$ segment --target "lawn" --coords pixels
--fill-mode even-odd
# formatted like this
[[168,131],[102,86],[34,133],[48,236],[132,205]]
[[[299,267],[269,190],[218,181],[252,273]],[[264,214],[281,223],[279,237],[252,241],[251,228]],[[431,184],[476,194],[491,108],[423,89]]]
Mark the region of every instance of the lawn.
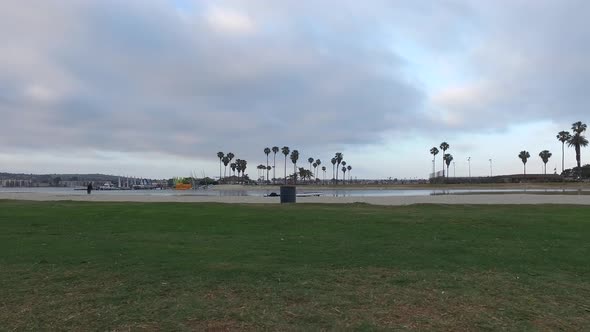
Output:
[[215,330],[378,330],[403,329],[454,330],[581,330],[590,326],[590,208],[579,206],[499,206],[419,205],[399,207],[360,205],[238,205],[210,204],[42,202],[0,201],[0,330]]

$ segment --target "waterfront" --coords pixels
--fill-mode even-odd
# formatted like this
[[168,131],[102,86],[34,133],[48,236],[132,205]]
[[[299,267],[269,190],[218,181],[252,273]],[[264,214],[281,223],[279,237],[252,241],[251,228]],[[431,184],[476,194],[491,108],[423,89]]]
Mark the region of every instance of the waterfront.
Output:
[[[589,189],[568,188],[499,188],[443,189],[439,188],[427,189],[422,188],[416,189],[379,189],[375,188],[365,189],[356,189],[352,188],[340,189],[329,188],[325,189],[317,188],[306,188],[302,186],[297,189],[298,194],[316,193],[324,197],[384,197],[417,196],[460,195],[505,194],[535,194],[558,195],[590,195]],[[263,197],[272,193],[278,193],[280,188],[252,188],[239,186],[228,189],[226,185],[219,188],[215,188],[192,190],[175,190],[171,189],[155,190],[94,190],[91,195],[104,196],[182,196],[235,197]],[[81,188],[46,187],[8,188],[1,187],[0,193],[11,194],[43,194],[71,196],[87,196],[86,191]]]

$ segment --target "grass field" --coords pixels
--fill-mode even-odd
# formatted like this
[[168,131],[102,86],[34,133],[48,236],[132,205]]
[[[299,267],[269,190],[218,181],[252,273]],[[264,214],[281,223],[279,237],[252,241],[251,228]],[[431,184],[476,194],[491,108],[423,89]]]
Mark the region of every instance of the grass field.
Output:
[[375,330],[398,329],[460,330],[581,330],[590,326],[590,208],[578,206],[453,206],[419,205],[404,207],[384,207],[365,205],[307,205],[273,206],[206,204],[39,202],[0,201],[0,330],[323,330]]

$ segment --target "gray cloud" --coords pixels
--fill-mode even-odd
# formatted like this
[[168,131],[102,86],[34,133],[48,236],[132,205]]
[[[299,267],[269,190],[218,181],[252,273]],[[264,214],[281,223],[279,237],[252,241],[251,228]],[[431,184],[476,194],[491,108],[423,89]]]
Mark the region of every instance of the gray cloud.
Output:
[[[590,11],[585,1],[546,1],[486,2],[466,0],[425,1],[270,1],[254,0],[220,1],[184,1],[183,9],[173,8],[168,1],[57,1],[13,2],[0,5],[0,34],[5,51],[0,52],[0,115],[5,126],[1,132],[2,149],[33,149],[72,148],[143,152],[162,152],[211,158],[217,150],[254,154],[267,145],[287,145],[304,150],[338,149],[347,144],[378,144],[385,135],[421,132],[426,137],[436,130],[473,129],[501,130],[511,123],[537,120],[582,121],[589,103],[585,88],[590,84],[589,31],[586,20]],[[408,50],[408,41],[428,56],[461,69],[465,77],[460,83],[427,91],[415,72],[415,50]]]
[[[400,126],[400,118],[411,119],[423,93],[407,82],[399,72],[404,63],[402,58],[386,48],[374,48],[362,45],[362,35],[339,35],[355,31],[348,22],[328,27],[321,22],[305,22],[304,13],[295,13],[291,18],[286,11],[279,18],[286,22],[275,30],[257,17],[239,9],[224,13],[224,5],[216,2],[217,14],[210,19],[208,9],[202,8],[184,18],[173,9],[160,3],[128,2],[124,5],[119,2],[102,1],[85,3],[56,2],[42,11],[26,11],[17,4],[5,5],[2,11],[6,16],[19,11],[21,18],[16,31],[3,37],[25,58],[1,62],[0,84],[11,94],[2,97],[0,112],[13,125],[1,132],[8,145],[31,148],[74,147],[126,151],[161,151],[207,157],[219,149],[231,149],[248,153],[270,144],[304,147],[317,144],[336,145],[376,142],[382,132]],[[42,16],[60,20],[55,27],[53,20],[37,23]],[[370,39],[368,26],[364,36]],[[33,37],[23,41],[22,35]]]

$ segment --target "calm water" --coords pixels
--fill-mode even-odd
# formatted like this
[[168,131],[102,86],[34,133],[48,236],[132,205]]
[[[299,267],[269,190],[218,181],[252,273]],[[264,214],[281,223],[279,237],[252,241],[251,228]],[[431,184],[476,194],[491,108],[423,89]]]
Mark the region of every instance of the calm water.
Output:
[[[297,194],[314,193],[321,193],[321,196],[334,197],[371,197],[394,196],[419,196],[461,194],[511,193],[552,194],[566,193],[567,194],[590,194],[590,192],[573,189],[460,189],[440,190],[418,189],[376,189],[348,190],[332,189],[312,190],[298,189]],[[279,193],[279,190],[261,190],[257,189],[247,190],[230,190],[200,189],[196,190],[179,191],[175,190],[133,190],[111,191],[100,191],[96,190],[91,193],[94,195],[128,195],[151,196],[263,196],[275,192]],[[86,195],[86,190],[75,190],[72,188],[8,188],[0,187],[0,192],[25,193],[45,193],[69,195]]]

